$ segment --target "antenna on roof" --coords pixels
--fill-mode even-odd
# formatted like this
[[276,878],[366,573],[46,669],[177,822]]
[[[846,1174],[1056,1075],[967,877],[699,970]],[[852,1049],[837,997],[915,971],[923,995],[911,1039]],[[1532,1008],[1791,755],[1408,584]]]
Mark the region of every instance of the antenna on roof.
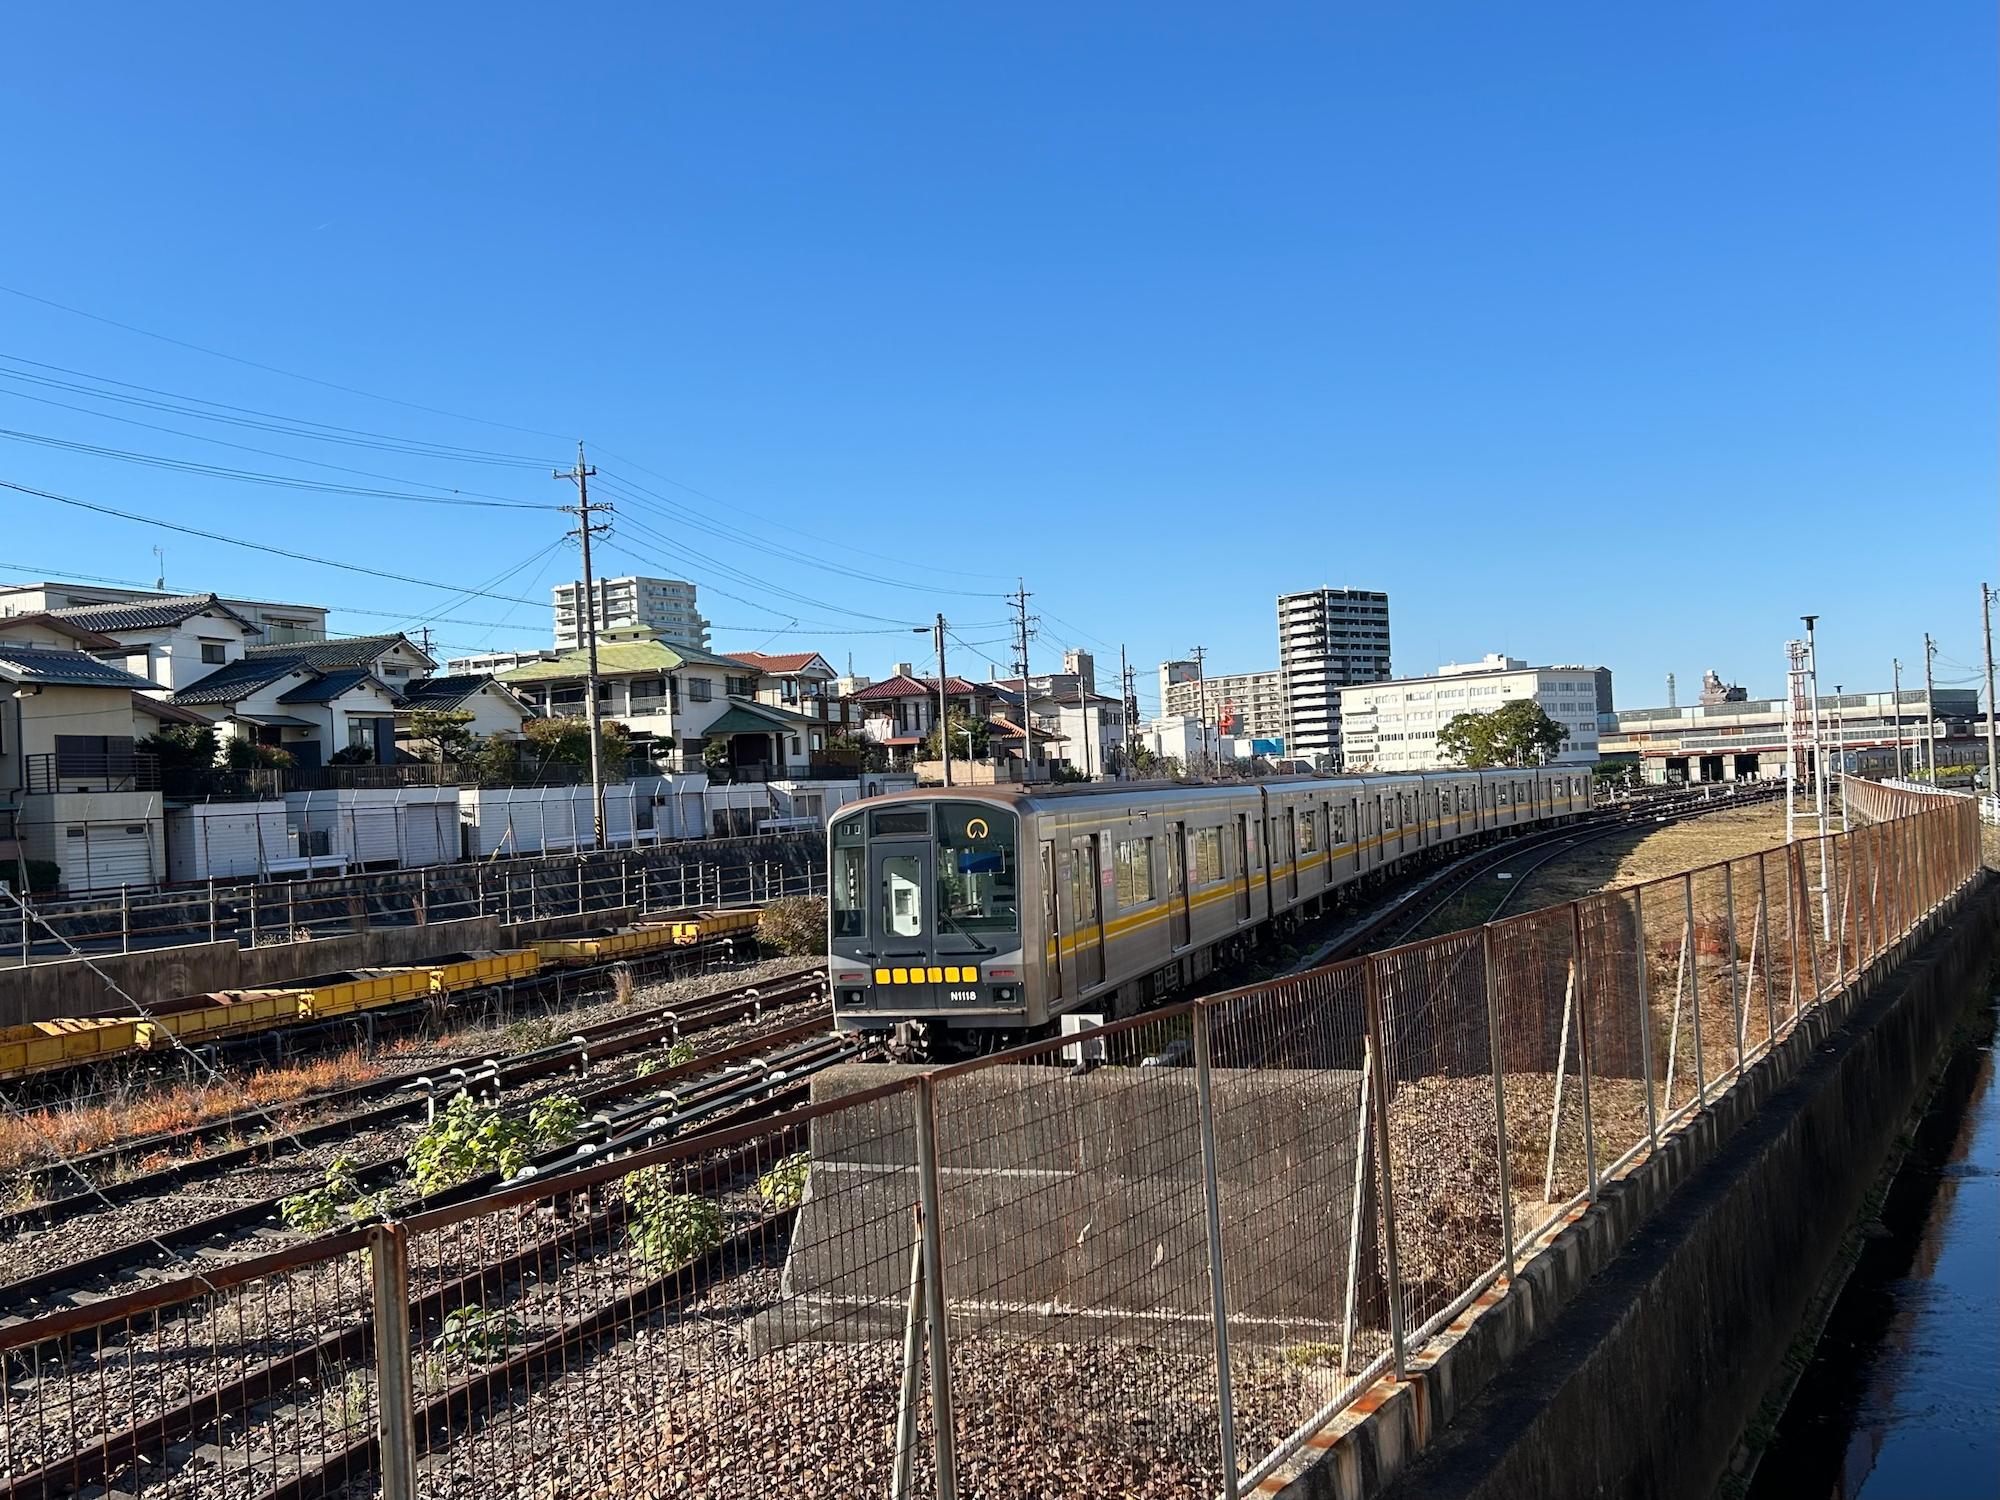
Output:
[[162,547],[156,544],[150,549],[155,557],[158,570],[158,575],[154,586],[156,591],[165,592],[164,567],[164,552]]

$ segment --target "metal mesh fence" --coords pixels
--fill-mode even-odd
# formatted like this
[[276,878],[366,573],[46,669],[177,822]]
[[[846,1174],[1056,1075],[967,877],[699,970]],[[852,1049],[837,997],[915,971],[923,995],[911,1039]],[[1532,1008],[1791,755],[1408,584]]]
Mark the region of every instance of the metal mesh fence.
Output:
[[497,1496],[856,1494],[1212,1493],[1251,1486],[1386,1368],[1405,1369],[1425,1339],[1626,1164],[1731,1084],[1803,1010],[1913,933],[1978,867],[1965,809],[1926,806],[1812,847],[1767,852],[940,1070],[853,1063],[815,1074],[809,1104],[254,1258],[204,1263],[0,1327],[0,1456],[8,1495]]

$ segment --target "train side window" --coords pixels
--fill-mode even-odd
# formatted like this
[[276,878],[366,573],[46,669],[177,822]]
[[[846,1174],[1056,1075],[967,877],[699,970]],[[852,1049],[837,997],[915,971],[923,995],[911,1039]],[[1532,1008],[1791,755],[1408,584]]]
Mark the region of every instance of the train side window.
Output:
[[1315,853],[1319,849],[1318,836],[1317,813],[1309,809],[1302,812],[1299,819],[1299,851],[1301,855]]
[[830,882],[832,931],[835,938],[859,938],[866,934],[866,857],[861,818],[857,815],[835,822],[832,836],[832,866]]
[[1192,829],[1194,857],[1194,881],[1197,886],[1212,884],[1224,878],[1221,829],[1214,827]]
[[1116,901],[1122,911],[1149,904],[1153,899],[1152,838],[1117,841],[1115,854]]

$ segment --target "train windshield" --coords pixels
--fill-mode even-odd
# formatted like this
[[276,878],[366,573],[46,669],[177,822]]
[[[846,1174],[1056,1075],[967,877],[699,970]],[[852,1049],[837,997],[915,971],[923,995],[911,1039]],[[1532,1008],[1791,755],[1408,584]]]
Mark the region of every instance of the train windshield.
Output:
[[832,826],[829,905],[832,936],[836,938],[862,938],[866,932],[866,854],[861,814],[838,819]]
[[936,884],[941,929],[965,932],[1015,930],[1018,926],[1017,819],[1013,813],[987,806],[945,802],[936,804]]

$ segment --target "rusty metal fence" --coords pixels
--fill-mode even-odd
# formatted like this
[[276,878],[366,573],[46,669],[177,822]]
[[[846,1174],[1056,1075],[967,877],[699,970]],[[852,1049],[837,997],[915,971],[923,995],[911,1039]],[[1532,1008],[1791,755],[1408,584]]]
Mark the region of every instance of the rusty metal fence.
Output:
[[66,1306],[18,1310],[0,1330],[0,1495],[484,1496],[1056,1494],[1089,1485],[1131,1495],[1242,1494],[1297,1455],[1384,1372],[1398,1372],[1600,1192],[1752,1067],[1816,1006],[1844,1003],[1856,981],[1942,917],[1979,868],[1976,808],[1882,803],[1883,821],[945,1068],[852,1065],[800,1083],[774,1071],[762,1115],[610,1160],[581,1159],[463,1203],[394,1194],[381,1221]]

